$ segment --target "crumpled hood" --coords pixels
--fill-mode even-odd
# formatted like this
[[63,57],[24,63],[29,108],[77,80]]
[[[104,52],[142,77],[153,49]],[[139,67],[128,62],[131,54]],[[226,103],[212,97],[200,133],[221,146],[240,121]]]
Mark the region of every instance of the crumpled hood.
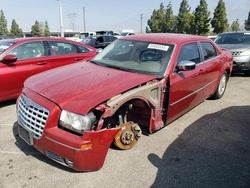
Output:
[[238,44],[219,44],[218,46],[221,48],[227,49],[231,51],[239,51],[240,50],[245,51],[246,50],[250,50],[250,45]]
[[41,73],[31,77],[25,82],[25,87],[26,87],[43,96],[50,100],[59,105],[62,109],[81,114],[86,114],[93,108],[97,105],[121,93],[146,82],[152,80],[157,77],[153,75],[148,75],[128,72],[111,68],[101,66],[88,62],[82,62],[62,67]]

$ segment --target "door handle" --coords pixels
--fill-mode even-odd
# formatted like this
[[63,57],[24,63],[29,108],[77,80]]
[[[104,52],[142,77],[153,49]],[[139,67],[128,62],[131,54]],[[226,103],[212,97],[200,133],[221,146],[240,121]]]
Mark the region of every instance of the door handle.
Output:
[[48,63],[45,61],[40,61],[42,62],[38,62],[37,65],[46,65]]
[[200,69],[199,72],[199,74],[203,74],[204,73],[204,69]]
[[79,61],[83,60],[83,58],[75,58],[75,61]]

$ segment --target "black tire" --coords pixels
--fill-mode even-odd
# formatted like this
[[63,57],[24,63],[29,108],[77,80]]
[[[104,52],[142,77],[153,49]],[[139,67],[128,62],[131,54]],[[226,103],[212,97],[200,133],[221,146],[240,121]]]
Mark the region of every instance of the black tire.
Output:
[[219,99],[224,95],[226,88],[228,79],[228,75],[227,72],[224,72],[222,76],[221,75],[220,80],[217,87],[215,92],[211,97],[211,99]]
[[245,76],[250,76],[250,70],[244,72]]

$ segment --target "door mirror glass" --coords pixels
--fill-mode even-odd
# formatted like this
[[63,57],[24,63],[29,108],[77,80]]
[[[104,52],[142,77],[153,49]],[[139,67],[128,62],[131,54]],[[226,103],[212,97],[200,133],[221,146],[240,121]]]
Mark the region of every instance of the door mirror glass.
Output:
[[196,65],[196,63],[191,61],[185,60],[181,61],[180,61],[177,66],[177,71],[186,71],[195,69]]
[[6,55],[3,59],[2,61],[7,64],[9,64],[13,63],[17,61],[17,57],[14,55]]

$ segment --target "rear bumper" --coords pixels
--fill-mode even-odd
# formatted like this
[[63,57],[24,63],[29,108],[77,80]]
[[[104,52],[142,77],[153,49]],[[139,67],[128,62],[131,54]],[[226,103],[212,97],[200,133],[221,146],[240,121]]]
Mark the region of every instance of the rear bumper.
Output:
[[33,138],[33,146],[42,153],[51,159],[61,164],[74,169],[78,171],[92,171],[100,169],[103,165],[108,150],[115,136],[120,129],[119,128],[113,129],[105,129],[98,131],[93,131],[85,132],[82,136],[78,136],[57,127],[58,121],[60,116],[61,110],[57,105],[47,99],[32,91],[28,89],[24,89],[23,94],[33,101],[49,110],[49,116],[46,123],[42,136],[38,139]]

